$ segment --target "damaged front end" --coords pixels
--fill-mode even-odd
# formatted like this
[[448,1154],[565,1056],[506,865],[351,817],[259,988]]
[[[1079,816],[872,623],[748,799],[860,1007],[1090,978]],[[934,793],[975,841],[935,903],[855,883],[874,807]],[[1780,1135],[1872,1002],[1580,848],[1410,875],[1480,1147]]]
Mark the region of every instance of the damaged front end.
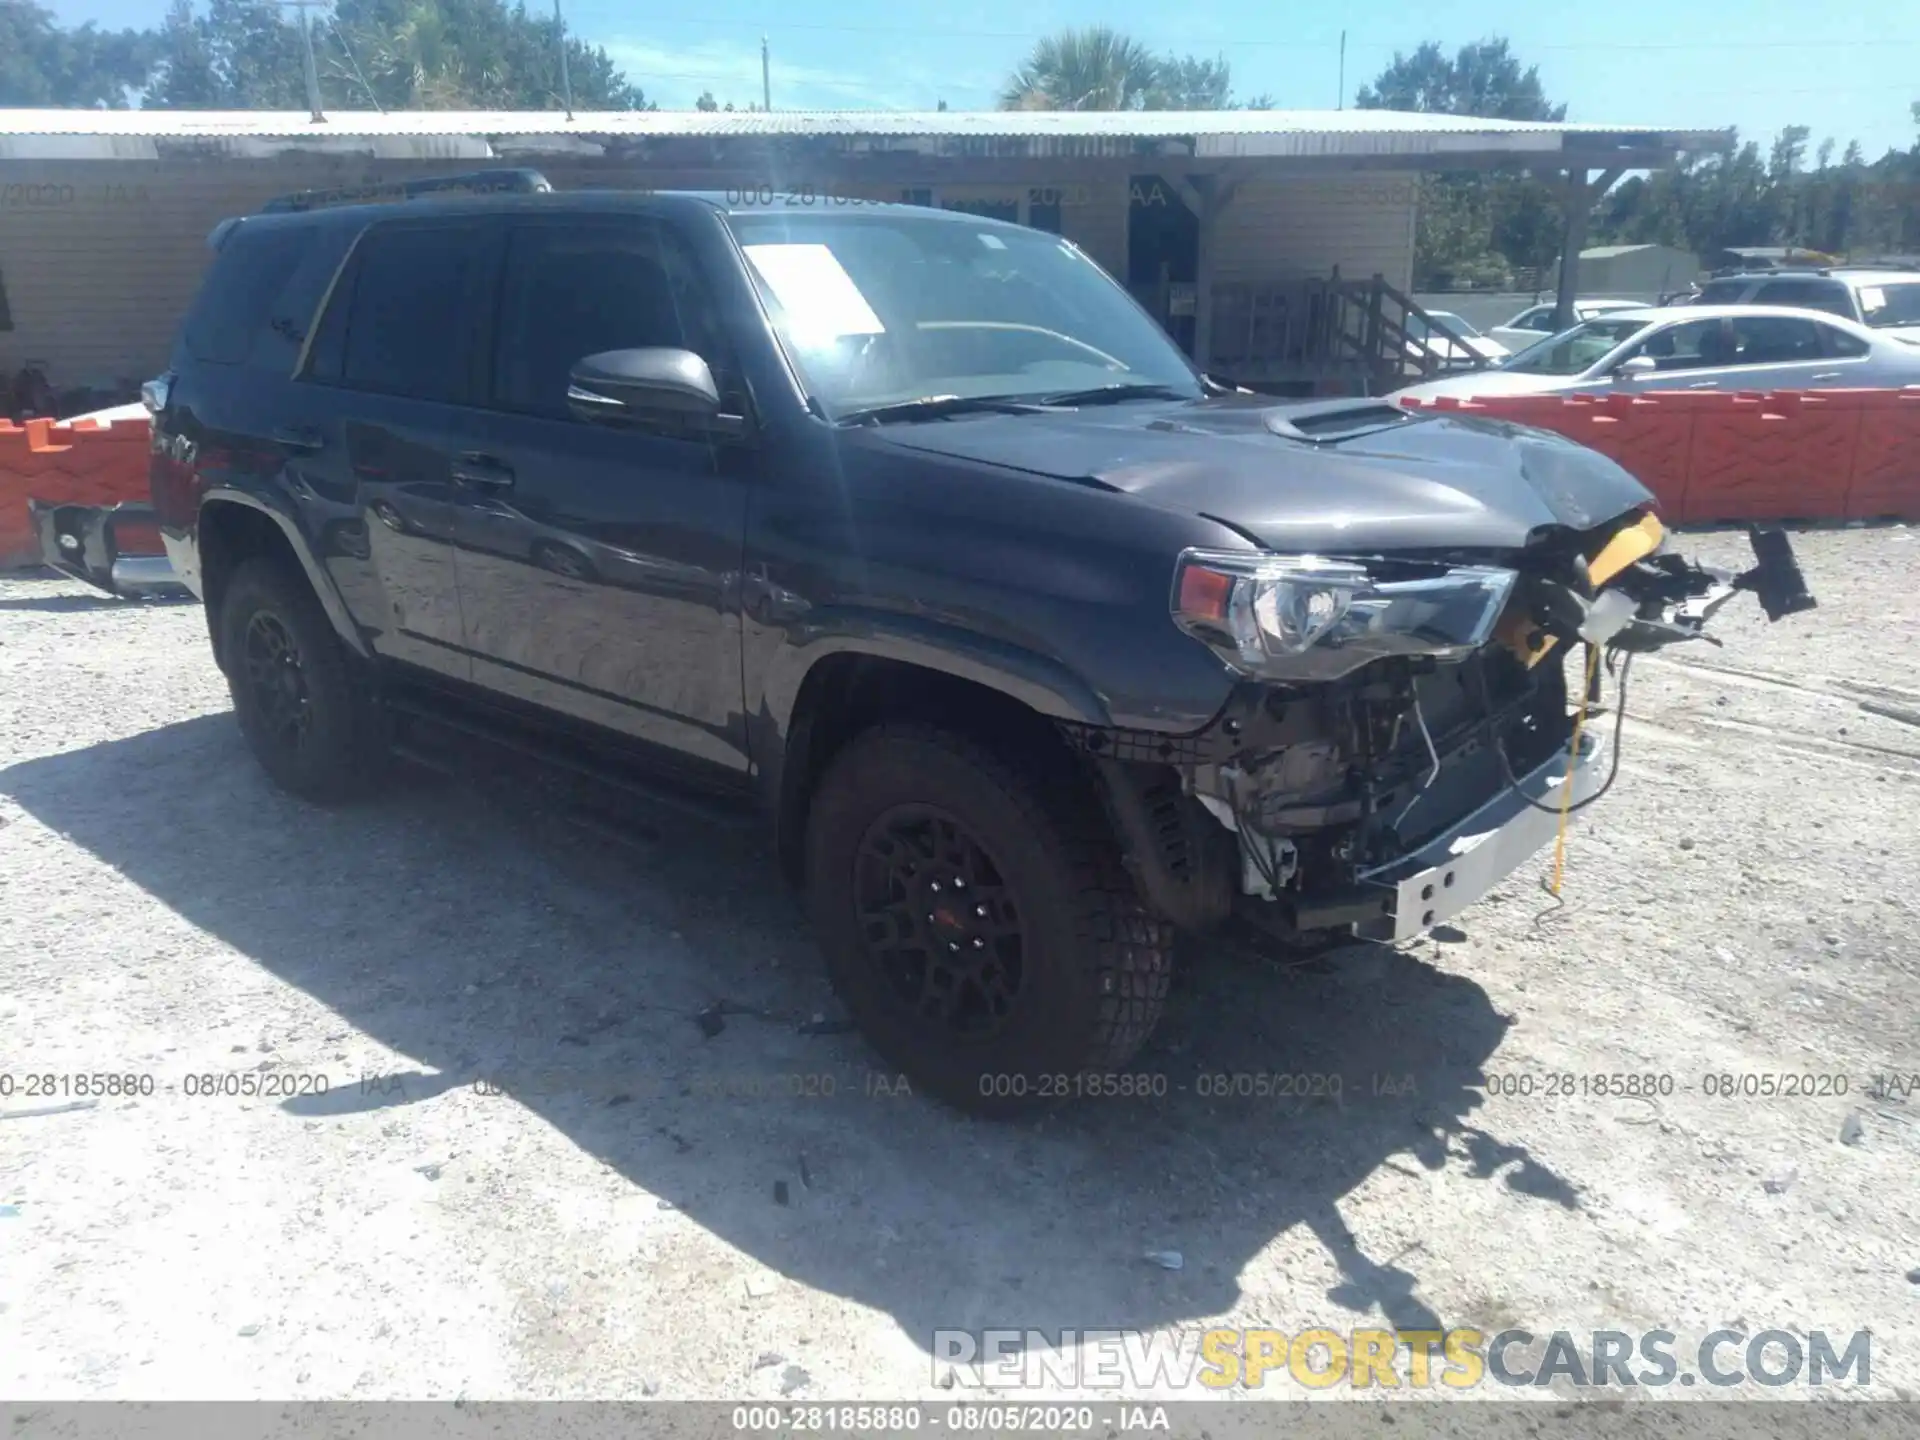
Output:
[[[1772,620],[1813,606],[1784,533],[1754,530],[1755,566],[1735,576],[1667,554],[1659,521],[1639,511],[1589,532],[1551,531],[1519,554],[1350,559],[1188,551],[1175,578],[1173,618],[1244,677],[1227,706],[1204,731],[1175,739],[1081,728],[1070,735],[1097,766],[1132,870],[1148,902],[1177,925],[1204,931],[1237,914],[1286,939],[1342,932],[1391,942],[1415,937],[1471,905],[1552,840],[1567,815],[1600,797],[1613,781],[1632,656],[1701,637],[1710,616],[1736,592],[1754,591]],[[1610,759],[1586,727],[1611,680],[1613,732]]]

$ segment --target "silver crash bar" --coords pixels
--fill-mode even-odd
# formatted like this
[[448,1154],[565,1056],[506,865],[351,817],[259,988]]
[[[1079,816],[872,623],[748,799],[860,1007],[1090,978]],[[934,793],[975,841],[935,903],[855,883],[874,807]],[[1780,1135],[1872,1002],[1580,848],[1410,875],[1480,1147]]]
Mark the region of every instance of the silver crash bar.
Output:
[[[1564,750],[1433,840],[1362,883],[1392,891],[1391,917],[1363,922],[1354,927],[1357,936],[1384,942],[1411,940],[1469,907],[1554,839],[1568,781],[1568,759]],[[1605,768],[1598,743],[1590,733],[1583,733],[1571,780],[1573,805],[1593,795],[1603,782]],[[1526,804],[1523,795],[1541,807]]]

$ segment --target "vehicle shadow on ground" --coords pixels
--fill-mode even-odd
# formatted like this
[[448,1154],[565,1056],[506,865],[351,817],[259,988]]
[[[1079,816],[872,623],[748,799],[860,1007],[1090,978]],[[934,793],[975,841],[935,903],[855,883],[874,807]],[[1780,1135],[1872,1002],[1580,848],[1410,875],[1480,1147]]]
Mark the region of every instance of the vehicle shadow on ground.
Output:
[[[298,1117],[431,1106],[451,1088],[493,1080],[578,1145],[749,1256],[795,1281],[886,1311],[929,1353],[936,1328],[1147,1329],[1224,1311],[1267,1282],[1259,1255],[1280,1234],[1304,1225],[1325,1253],[1306,1284],[1326,1295],[1325,1321],[1439,1330],[1477,1317],[1437,1313],[1420,1292],[1424,1252],[1350,1230],[1339,1202],[1384,1167],[1412,1178],[1443,1169],[1501,1185],[1514,1205],[1581,1206],[1566,1181],[1474,1121],[1483,1069],[1509,1025],[1477,985],[1389,948],[1361,944],[1291,965],[1219,948],[1185,969],[1163,1028],[1132,1074],[1146,1098],[1092,1098],[1034,1121],[972,1121],[898,1087],[856,1036],[840,1029],[798,908],[754,839],[631,822],[609,837],[489,791],[424,779],[356,808],[322,812],[272,791],[246,753],[230,714],[217,714],[0,771],[0,791],[193,923],[415,1063],[371,1088],[337,1076],[330,1095],[287,1102]],[[1145,1256],[1180,1251],[1178,1271]]]

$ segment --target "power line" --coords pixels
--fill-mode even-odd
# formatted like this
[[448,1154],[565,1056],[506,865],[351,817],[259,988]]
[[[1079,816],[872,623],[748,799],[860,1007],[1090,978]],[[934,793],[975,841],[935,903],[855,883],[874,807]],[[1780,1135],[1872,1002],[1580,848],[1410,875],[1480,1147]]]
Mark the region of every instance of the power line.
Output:
[[[1920,47],[1920,38],[1839,40],[1810,38],[1804,41],[1743,41],[1737,40],[1556,42],[1516,47],[1530,54],[1539,51],[1711,51],[1839,49],[1858,50]],[[727,26],[765,31],[779,30],[857,34],[894,34],[934,41],[948,39],[1039,40],[1051,32],[964,30],[918,26],[884,26],[753,20],[697,16],[650,16],[648,25]],[[1160,42],[1144,31],[1139,37],[1148,43],[1179,43],[1188,45],[1326,52],[1337,51],[1341,43],[1338,37],[1322,41],[1196,38],[1189,33]],[[1347,39],[1347,49],[1405,52],[1411,48],[1406,42]]]

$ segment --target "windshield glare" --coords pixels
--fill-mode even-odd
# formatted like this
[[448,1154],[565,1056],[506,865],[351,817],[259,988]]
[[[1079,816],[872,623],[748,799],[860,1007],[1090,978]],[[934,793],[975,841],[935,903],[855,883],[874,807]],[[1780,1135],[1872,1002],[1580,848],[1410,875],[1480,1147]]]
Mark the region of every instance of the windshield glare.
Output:
[[1639,319],[1593,318],[1557,335],[1545,339],[1514,356],[1500,368],[1520,373],[1555,376],[1568,376],[1583,373],[1651,322]]
[[1904,282],[1896,284],[1861,286],[1858,292],[1866,325],[1878,328],[1897,326],[1920,325],[1920,282]]
[[1184,355],[1117,285],[1073,247],[1047,232],[896,213],[863,215],[748,215],[729,218],[777,331],[810,392],[830,416],[930,396],[1038,396],[1113,386],[1159,385],[1194,399],[1203,391]]

